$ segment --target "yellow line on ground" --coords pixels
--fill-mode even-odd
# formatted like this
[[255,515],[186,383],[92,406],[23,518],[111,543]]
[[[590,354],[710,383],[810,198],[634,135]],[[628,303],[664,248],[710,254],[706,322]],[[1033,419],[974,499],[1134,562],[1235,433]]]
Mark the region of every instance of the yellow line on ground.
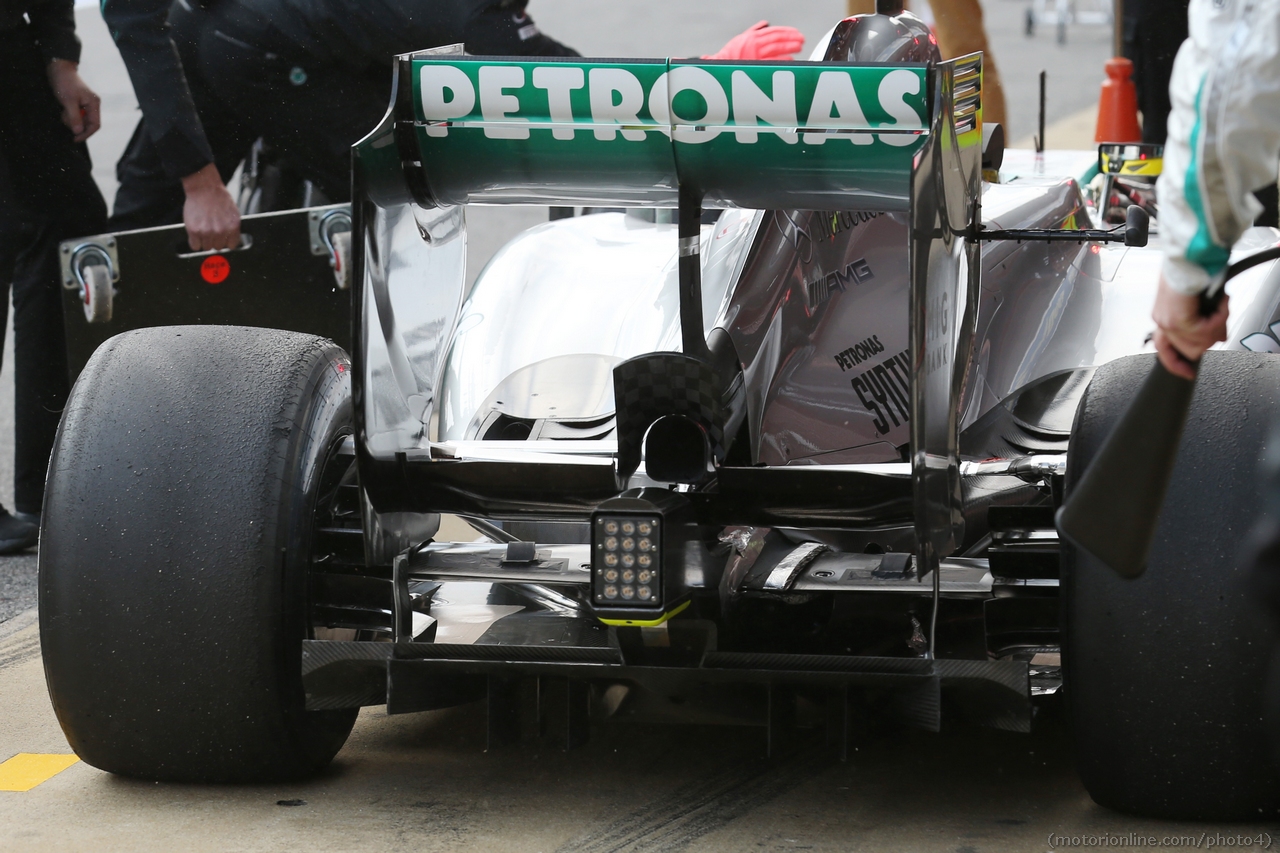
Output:
[[0,764],[0,792],[26,792],[46,781],[79,761],[78,757],[72,754],[40,754],[20,753]]

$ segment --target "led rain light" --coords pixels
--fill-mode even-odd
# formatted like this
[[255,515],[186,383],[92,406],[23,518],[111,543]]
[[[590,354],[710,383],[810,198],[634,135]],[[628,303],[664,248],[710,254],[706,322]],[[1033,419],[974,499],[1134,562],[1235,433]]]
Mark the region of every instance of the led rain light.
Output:
[[660,575],[660,547],[661,521],[655,516],[636,517],[618,516],[596,516],[593,540],[593,595],[597,604],[661,606],[662,601]]

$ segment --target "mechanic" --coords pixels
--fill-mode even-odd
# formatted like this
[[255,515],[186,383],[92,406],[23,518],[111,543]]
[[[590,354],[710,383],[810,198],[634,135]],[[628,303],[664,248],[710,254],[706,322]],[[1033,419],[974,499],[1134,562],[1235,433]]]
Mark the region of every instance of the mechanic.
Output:
[[[257,137],[264,137],[335,202],[349,198],[349,146],[374,127],[385,111],[389,95],[391,57],[427,46],[465,41],[474,53],[570,55],[574,52],[542,34],[524,12],[525,0],[376,0],[354,3],[343,0],[205,0],[204,7],[192,0],[154,0],[104,0],[104,14],[124,54],[128,43],[153,44],[157,57],[144,61],[150,76],[160,67],[166,108],[149,111],[136,75],[144,116],[116,170],[120,183],[111,228],[117,230],[175,222],[186,196],[184,214],[191,213],[190,180],[177,181],[197,160],[209,183],[217,183],[222,206],[234,206],[224,184]],[[219,230],[216,247],[231,247],[239,236]],[[193,233],[192,248],[214,248]],[[166,14],[173,29],[173,41],[164,32]]]
[[1228,299],[1224,297],[1211,317],[1200,316],[1199,297],[1223,278],[1232,246],[1263,208],[1250,191],[1276,183],[1280,152],[1280,0],[1190,0],[1188,38],[1177,53],[1169,89],[1171,105],[1162,174],[1157,185],[1164,261],[1153,314],[1157,329],[1153,338],[1160,361],[1173,374],[1192,379],[1200,356],[1213,344],[1227,339]]
[[[1168,117],[1171,109],[1169,86],[1176,54],[1188,35],[1187,19],[1189,0],[1129,0],[1124,5],[1123,33],[1124,55],[1134,63],[1134,77],[1142,120],[1142,134],[1144,143],[1163,145],[1166,141]],[[1253,193],[1263,207],[1253,224],[1280,228],[1280,190],[1273,182]]]
[[[1194,363],[1212,343],[1226,340],[1227,298],[1211,318],[1198,315],[1198,298],[1225,270],[1231,246],[1263,207],[1248,188],[1275,185],[1280,154],[1280,0],[1190,0],[1189,37],[1177,54],[1170,89],[1171,104],[1163,174],[1158,183],[1161,234],[1166,256],[1154,312],[1158,328],[1155,339],[1161,363],[1178,375],[1194,378]],[[1262,511],[1247,544],[1252,592],[1269,608],[1274,625],[1280,625],[1280,424],[1274,425],[1263,463]],[[1280,765],[1280,647],[1274,650],[1265,699],[1273,759]]]
[[[469,52],[480,55],[577,56],[577,52],[542,33],[526,11],[527,0],[387,0],[352,4],[345,0],[211,0],[207,9],[177,0],[168,19],[222,181],[228,180],[255,139],[262,137],[334,203],[350,196],[350,147],[379,123],[389,102],[391,61],[395,55],[431,46],[464,42]],[[117,230],[175,223],[182,196],[154,134],[143,129],[152,121],[145,108],[143,119],[117,169],[120,185],[111,226]],[[712,58],[758,59],[793,54],[804,42],[797,30],[758,23],[731,41]],[[165,0],[105,0],[109,22],[127,7],[161,8]]]
[[[75,34],[73,0],[0,0],[0,285],[12,291],[15,343],[15,515],[0,507],[0,553],[12,553],[36,544],[47,467],[61,413],[69,392],[58,245],[61,240],[104,230],[106,207],[92,176],[85,140],[100,127],[99,99],[78,75],[80,44]],[[0,347],[7,321],[8,294],[0,292]]]
[[[1157,185],[1164,260],[1153,313],[1157,328],[1154,339],[1160,363],[1173,374],[1194,380],[1199,359],[1210,346],[1227,339],[1228,299],[1224,296],[1211,317],[1200,315],[1200,297],[1222,281],[1233,245],[1263,209],[1251,190],[1276,184],[1280,149],[1280,0],[1190,0],[1188,22],[1189,37],[1176,53],[1169,90],[1171,106],[1162,173]],[[1270,480],[1265,489],[1268,500],[1250,540],[1253,590],[1275,615],[1280,615],[1280,457],[1280,434],[1277,430],[1268,449]],[[1280,761],[1280,657],[1274,657],[1267,709],[1274,756]]]
[[[125,154],[144,144],[155,165],[178,186],[181,220],[186,224],[189,243],[193,250],[233,248],[239,242],[239,212],[218,171],[166,22],[170,0],[102,0],[102,13],[131,78],[143,116],[145,132],[140,124]],[[115,222],[112,230],[122,230]]]
[[1134,63],[1134,80],[1138,95],[1144,142],[1162,145],[1166,142],[1168,117],[1171,109],[1169,86],[1176,54],[1188,35],[1187,20],[1189,0],[1125,0],[1123,23],[1123,53]]

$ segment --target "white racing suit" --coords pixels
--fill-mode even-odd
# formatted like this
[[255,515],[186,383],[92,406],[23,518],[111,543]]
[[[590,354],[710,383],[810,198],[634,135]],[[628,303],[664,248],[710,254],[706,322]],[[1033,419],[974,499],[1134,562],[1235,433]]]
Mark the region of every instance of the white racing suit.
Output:
[[1170,87],[1171,109],[1162,175],[1157,186],[1160,231],[1165,253],[1163,274],[1171,288],[1187,295],[1202,292],[1225,271],[1231,247],[1262,209],[1251,193],[1276,182],[1280,148],[1280,0],[1190,0],[1189,37],[1176,56]]

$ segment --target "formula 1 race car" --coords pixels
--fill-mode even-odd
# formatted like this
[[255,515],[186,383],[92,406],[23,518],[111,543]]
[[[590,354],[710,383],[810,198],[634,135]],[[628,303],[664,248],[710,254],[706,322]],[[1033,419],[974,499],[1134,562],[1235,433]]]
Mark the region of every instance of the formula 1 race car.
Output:
[[[844,19],[813,62],[775,63],[657,60],[509,60],[438,49],[399,57],[392,109],[353,152],[353,350],[298,332],[218,326],[159,327],[120,334],[97,349],[74,387],[51,464],[40,555],[41,636],[52,703],[74,751],[104,771],[156,779],[223,781],[305,776],[325,766],[342,746],[362,705],[403,713],[481,701],[491,743],[539,730],[571,747],[606,719],[758,725],[770,750],[795,727],[823,727],[841,753],[857,720],[874,716],[935,730],[951,717],[1029,732],[1038,704],[1061,692],[1068,702],[1084,784],[1099,803],[1148,815],[1251,816],[1280,804],[1273,775],[1258,759],[1268,640],[1245,604],[1233,555],[1256,510],[1255,469],[1280,386],[1280,269],[1263,263],[1233,281],[1231,343],[1206,359],[1159,537],[1142,580],[1127,582],[1059,542],[1052,515],[1152,362],[1145,343],[1160,258],[1138,205],[1110,228],[1081,190],[1098,172],[1094,154],[1005,152],[1000,132],[982,125],[980,55],[940,62],[929,29],[907,14]],[[506,245],[465,293],[466,204],[570,204],[596,211],[531,228]],[[477,541],[440,541],[440,514],[466,518]],[[1239,252],[1275,245],[1280,231],[1252,231]]]

